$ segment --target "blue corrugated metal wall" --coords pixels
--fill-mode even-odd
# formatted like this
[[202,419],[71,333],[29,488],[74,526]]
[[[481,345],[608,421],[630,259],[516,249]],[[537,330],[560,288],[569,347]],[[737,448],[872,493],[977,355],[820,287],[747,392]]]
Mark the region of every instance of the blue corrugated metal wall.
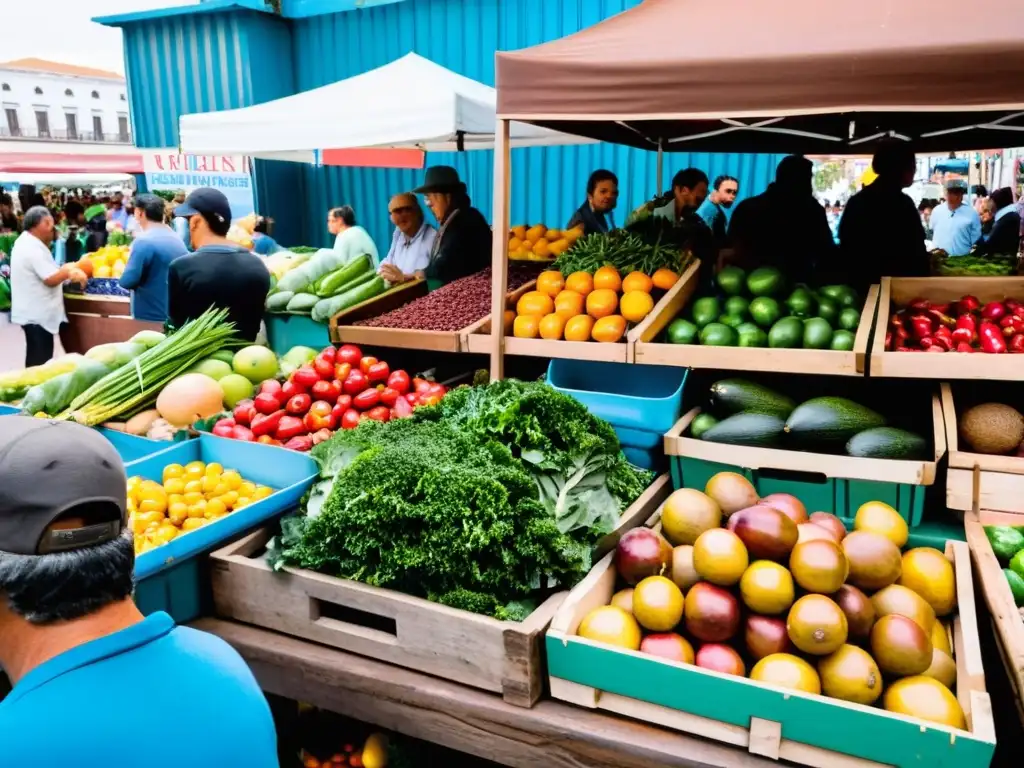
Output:
[[[299,90],[315,88],[382,65],[413,51],[463,75],[494,85],[494,51],[526,47],[568,35],[637,4],[638,0],[409,0],[391,5],[292,21],[296,85]],[[618,221],[655,192],[656,153],[616,146],[594,145],[579,147],[513,150],[512,181],[512,221],[563,225],[583,200],[586,178],[593,169],[607,167],[618,174],[622,185]],[[307,210],[312,227],[306,229],[306,242],[325,245],[329,240],[323,222],[328,207],[349,203],[380,246],[388,242],[391,231],[385,207],[390,194],[417,186],[423,172],[347,168],[304,169]],[[665,185],[678,169],[693,165],[704,169],[711,178],[726,172],[741,179],[741,194],[761,192],[773,177],[779,155],[696,154],[665,154]],[[494,156],[489,152],[428,155],[427,164],[454,164],[469,185],[475,203],[490,218]],[[401,101],[401,92],[383,96]]]

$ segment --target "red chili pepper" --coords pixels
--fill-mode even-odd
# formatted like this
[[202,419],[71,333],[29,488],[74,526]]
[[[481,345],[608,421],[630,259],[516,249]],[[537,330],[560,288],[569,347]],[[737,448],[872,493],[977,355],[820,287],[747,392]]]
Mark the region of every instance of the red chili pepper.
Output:
[[956,352],[965,353],[973,353],[975,350],[971,344],[967,342],[959,342],[956,347]]
[[301,418],[289,415],[285,415],[281,419],[275,432],[274,437],[279,440],[286,441],[296,436],[305,434],[308,431]]
[[921,349],[926,351],[935,345],[935,341],[933,337],[927,336],[919,340],[919,346]]
[[1006,314],[1006,307],[1000,302],[990,302],[982,308],[981,313],[982,317],[987,320],[998,320]]
[[927,300],[923,298],[916,298],[910,302],[908,306],[912,309],[922,311],[928,311],[931,307],[931,303]]
[[933,332],[933,324],[931,318],[925,315],[916,315],[911,318],[911,325],[914,337],[920,339],[931,336]]
[[975,339],[975,334],[970,330],[966,328],[958,328],[951,332],[951,338],[957,345],[965,343],[971,345]]
[[941,326],[955,327],[956,323],[955,319],[944,314],[934,309],[928,310],[928,315]]
[[286,411],[282,409],[268,415],[258,414],[252,419],[251,429],[255,436],[270,435],[276,431],[281,421],[282,417],[286,415]]
[[1019,333],[1011,338],[1008,345],[1010,352],[1017,353],[1024,353],[1024,333]]
[[975,311],[980,308],[980,301],[972,295],[964,295],[958,303],[958,311],[961,313],[967,313]]
[[972,314],[964,314],[957,317],[956,324],[956,328],[961,329],[967,329],[973,333],[977,333],[977,320]]

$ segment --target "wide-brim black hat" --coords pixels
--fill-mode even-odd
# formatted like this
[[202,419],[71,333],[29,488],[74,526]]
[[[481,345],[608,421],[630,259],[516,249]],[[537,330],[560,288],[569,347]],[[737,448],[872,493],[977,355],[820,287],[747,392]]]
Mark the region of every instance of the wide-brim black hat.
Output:
[[434,192],[448,193],[464,190],[465,186],[461,180],[456,169],[449,166],[434,166],[426,169],[424,183],[412,191],[417,194],[422,194]]

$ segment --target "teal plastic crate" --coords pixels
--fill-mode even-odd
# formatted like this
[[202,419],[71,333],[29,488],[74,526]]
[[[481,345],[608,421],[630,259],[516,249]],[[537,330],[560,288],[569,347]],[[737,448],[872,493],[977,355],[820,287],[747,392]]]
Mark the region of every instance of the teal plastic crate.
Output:
[[318,350],[331,345],[328,325],[313,321],[309,316],[288,314],[268,313],[264,315],[268,341],[268,345],[274,353],[280,357],[294,346],[307,346]]
[[193,620],[202,614],[205,560],[202,556],[269,520],[295,507],[317,477],[317,465],[307,454],[272,446],[225,439],[203,433],[197,439],[175,444],[160,452],[126,465],[126,474],[160,481],[165,465],[176,463],[184,465],[192,461],[216,462],[240,472],[245,479],[274,488],[275,492],[268,497],[227,515],[206,526],[179,536],[168,543],[138,556],[136,560],[136,601],[143,613],[165,610],[179,623]]

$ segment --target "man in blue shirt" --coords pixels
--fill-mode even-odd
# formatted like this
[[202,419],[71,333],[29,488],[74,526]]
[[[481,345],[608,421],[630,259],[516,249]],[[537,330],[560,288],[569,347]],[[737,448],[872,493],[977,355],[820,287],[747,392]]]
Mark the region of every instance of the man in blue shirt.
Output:
[[127,230],[129,215],[125,206],[124,207],[123,193],[119,191],[114,193],[111,203],[111,207],[108,213],[108,220],[116,224],[123,230]]
[[938,206],[933,210],[930,220],[933,232],[932,241],[935,248],[940,249],[951,256],[966,255],[981,236],[981,222],[978,214],[973,207],[963,204],[966,189],[961,182],[954,180],[947,183],[946,190],[946,203]]
[[[124,467],[115,449],[99,432],[71,423],[8,415],[0,432],[0,599],[0,661],[14,687],[0,704],[0,753],[6,766],[43,764],[93,767],[145,765],[149,768],[209,768],[238,764],[253,768],[277,768],[276,731],[267,702],[241,656],[219,638],[176,624],[162,611],[144,618],[132,602],[134,549],[126,518],[126,481]],[[178,733],[174,727],[195,724]]]
[[164,323],[168,316],[168,268],[173,260],[188,253],[186,246],[174,231],[164,223],[164,201],[155,195],[145,194],[137,199],[137,219],[142,231],[133,242],[125,269],[120,279],[121,287],[132,291],[131,306],[133,319]]
[[718,248],[724,247],[727,233],[727,209],[731,208],[738,194],[738,180],[734,177],[726,175],[720,175],[715,179],[712,191],[704,201],[697,209],[696,213],[707,225],[711,230]]
[[433,227],[425,221],[424,213],[415,195],[408,193],[402,193],[393,197],[389,204],[389,213],[395,226],[390,248],[378,271],[383,278],[392,284],[396,284],[424,277],[425,271],[430,264],[430,256],[437,233]]

